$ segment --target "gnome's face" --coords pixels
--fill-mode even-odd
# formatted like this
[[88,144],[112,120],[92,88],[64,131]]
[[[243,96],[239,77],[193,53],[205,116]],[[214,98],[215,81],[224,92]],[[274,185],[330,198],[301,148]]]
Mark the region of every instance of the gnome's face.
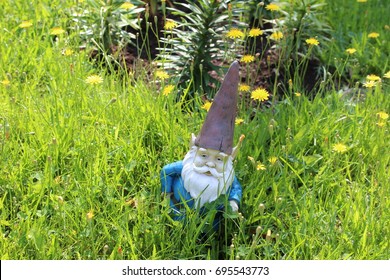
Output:
[[194,165],[195,170],[199,173],[204,174],[210,176],[221,177],[228,158],[228,155],[222,152],[212,149],[199,148],[195,154]]
[[205,203],[215,201],[221,194],[225,194],[228,188],[232,184],[234,176],[233,160],[231,155],[228,155],[216,150],[210,149],[200,148],[194,145],[185,157],[183,163],[182,178],[184,183],[184,187],[197,202],[195,207],[201,208]]

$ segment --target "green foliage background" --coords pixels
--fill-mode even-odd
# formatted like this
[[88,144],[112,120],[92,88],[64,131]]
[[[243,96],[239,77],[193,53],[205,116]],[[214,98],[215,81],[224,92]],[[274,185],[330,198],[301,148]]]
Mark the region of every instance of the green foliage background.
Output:
[[[189,212],[189,223],[174,222],[169,215],[168,202],[160,196],[159,172],[165,164],[182,159],[187,151],[191,133],[197,133],[207,112],[203,110],[186,111],[185,100],[177,101],[175,94],[161,95],[162,88],[171,81],[162,82],[150,77],[140,65],[136,75],[122,68],[114,72],[111,67],[97,65],[89,59],[89,49],[79,48],[83,42],[78,31],[71,27],[71,19],[67,13],[77,5],[89,5],[89,1],[37,1],[5,3],[0,11],[2,34],[0,38],[0,253],[1,259],[390,259],[389,144],[389,122],[380,112],[390,113],[389,82],[383,75],[388,72],[388,46],[389,30],[384,13],[389,5],[386,1],[370,1],[363,3],[352,1],[328,1],[322,17],[333,24],[332,40],[320,55],[334,63],[338,77],[347,77],[348,90],[343,91],[336,87],[322,87],[320,92],[313,100],[287,91],[282,101],[272,103],[270,107],[250,106],[241,100],[239,116],[245,121],[236,127],[236,138],[245,133],[246,138],[235,164],[236,173],[242,184],[244,193],[240,214],[227,213],[221,232],[202,236],[214,214],[213,210],[204,217]],[[383,80],[374,88],[360,88],[367,74],[376,74]],[[103,78],[102,84],[87,84],[86,79],[93,74]],[[345,54],[346,47],[356,47],[357,55],[350,61]],[[50,35],[52,27],[62,27],[67,32],[59,35]],[[334,144],[344,144],[348,150],[343,153],[334,152]],[[380,32],[380,37],[374,40],[366,39],[369,32]],[[33,26],[26,28],[19,27],[23,20],[31,20]],[[203,102],[195,96],[196,108],[200,108]],[[275,163],[268,162],[271,157],[278,157]],[[266,170],[258,170],[258,164],[263,164]],[[326,81],[332,86],[334,78]],[[63,54],[72,49],[70,56]]]

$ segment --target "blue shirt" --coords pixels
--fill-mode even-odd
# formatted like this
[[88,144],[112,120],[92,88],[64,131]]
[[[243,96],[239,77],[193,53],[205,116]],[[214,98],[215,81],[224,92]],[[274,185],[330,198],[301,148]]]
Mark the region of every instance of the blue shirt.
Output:
[[[184,201],[190,208],[194,208],[194,201],[190,194],[184,187],[183,181],[181,175],[183,167],[183,161],[179,161],[167,165],[162,168],[160,175],[160,179],[163,193],[173,193],[174,199],[171,199],[170,204],[173,210],[178,211],[177,206],[177,202],[183,203]],[[231,186],[227,189],[228,200],[235,200],[239,206],[242,195],[242,187],[235,175]]]

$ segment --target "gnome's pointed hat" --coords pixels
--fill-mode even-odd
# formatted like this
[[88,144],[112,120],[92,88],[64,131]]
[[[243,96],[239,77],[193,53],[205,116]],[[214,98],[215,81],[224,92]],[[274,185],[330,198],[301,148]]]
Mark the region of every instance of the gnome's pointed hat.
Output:
[[235,60],[231,65],[223,81],[220,89],[217,93],[209,110],[205,121],[200,132],[195,141],[195,145],[199,147],[212,149],[220,151],[230,155],[232,153],[234,130],[236,114],[238,85],[239,81],[239,63]]

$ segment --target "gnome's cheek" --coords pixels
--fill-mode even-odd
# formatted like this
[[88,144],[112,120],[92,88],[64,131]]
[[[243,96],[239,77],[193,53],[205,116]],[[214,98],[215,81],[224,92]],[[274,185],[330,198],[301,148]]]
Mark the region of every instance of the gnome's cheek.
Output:
[[224,172],[223,167],[219,167],[221,168],[217,167],[215,168],[218,173],[220,173],[220,174]]
[[224,170],[225,163],[223,162],[219,162],[219,160],[216,164],[215,162],[215,167],[214,167],[218,173],[222,173],[226,170]]
[[206,163],[200,159],[195,159],[194,164],[195,167],[204,167]]

